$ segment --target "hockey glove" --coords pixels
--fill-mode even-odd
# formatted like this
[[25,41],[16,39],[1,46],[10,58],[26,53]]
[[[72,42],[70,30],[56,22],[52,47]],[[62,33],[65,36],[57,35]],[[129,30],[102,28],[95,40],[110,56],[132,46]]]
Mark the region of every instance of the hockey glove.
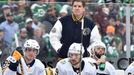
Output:
[[19,61],[18,61],[15,63],[10,62],[9,69],[13,71],[17,71],[17,66],[19,65]]
[[13,51],[12,56],[17,62],[23,55],[23,52],[21,47],[17,47],[16,50]]

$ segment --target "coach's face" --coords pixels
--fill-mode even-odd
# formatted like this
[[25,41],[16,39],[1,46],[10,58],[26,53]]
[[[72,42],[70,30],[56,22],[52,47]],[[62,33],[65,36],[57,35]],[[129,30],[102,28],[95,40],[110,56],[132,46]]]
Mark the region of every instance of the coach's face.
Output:
[[85,8],[82,4],[82,2],[79,2],[75,1],[72,7],[72,11],[74,15],[75,13],[75,16],[80,17],[84,14],[85,10]]

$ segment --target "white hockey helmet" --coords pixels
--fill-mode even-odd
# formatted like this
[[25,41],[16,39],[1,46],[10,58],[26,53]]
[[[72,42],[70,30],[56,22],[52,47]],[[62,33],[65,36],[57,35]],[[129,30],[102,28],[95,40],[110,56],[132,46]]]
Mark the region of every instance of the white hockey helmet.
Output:
[[69,53],[75,53],[80,54],[81,51],[83,56],[84,50],[84,48],[81,43],[74,43],[70,45],[72,46],[69,47],[68,54],[69,57]]
[[91,49],[94,49],[96,47],[102,47],[106,49],[106,45],[104,43],[100,41],[98,41],[94,42],[91,46]]
[[92,52],[93,54],[95,49],[97,47],[103,47],[106,53],[106,46],[103,42],[99,41],[97,41],[95,42],[94,43],[90,45],[89,50],[89,52],[92,56]]
[[[39,50],[37,52],[38,55],[40,47],[37,41],[32,39],[30,39],[28,40],[24,43],[24,48],[32,48]],[[24,49],[24,50],[25,50],[26,49]]]

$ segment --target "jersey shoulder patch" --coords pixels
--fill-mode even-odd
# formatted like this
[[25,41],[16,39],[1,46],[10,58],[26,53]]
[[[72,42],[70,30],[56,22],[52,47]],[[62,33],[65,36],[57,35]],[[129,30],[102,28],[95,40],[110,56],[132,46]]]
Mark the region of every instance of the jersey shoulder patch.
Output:
[[66,62],[66,60],[61,60],[60,62],[61,64],[65,64]]
[[56,32],[56,28],[52,28],[52,31],[50,32],[55,33]]

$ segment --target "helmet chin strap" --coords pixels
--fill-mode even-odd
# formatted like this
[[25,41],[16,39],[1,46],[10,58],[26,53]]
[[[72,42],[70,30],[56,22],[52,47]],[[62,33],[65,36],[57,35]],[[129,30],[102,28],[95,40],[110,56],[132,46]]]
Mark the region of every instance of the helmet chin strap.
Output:
[[103,54],[99,54],[95,53],[94,57],[96,58],[94,59],[100,59],[102,55],[105,55]]
[[93,58],[97,60],[100,59],[101,56],[105,54],[101,54],[100,57],[93,49]]
[[100,59],[94,54],[94,55],[91,56],[96,60]]
[[103,55],[96,54],[98,55],[94,55],[99,59],[101,59],[99,58]]

